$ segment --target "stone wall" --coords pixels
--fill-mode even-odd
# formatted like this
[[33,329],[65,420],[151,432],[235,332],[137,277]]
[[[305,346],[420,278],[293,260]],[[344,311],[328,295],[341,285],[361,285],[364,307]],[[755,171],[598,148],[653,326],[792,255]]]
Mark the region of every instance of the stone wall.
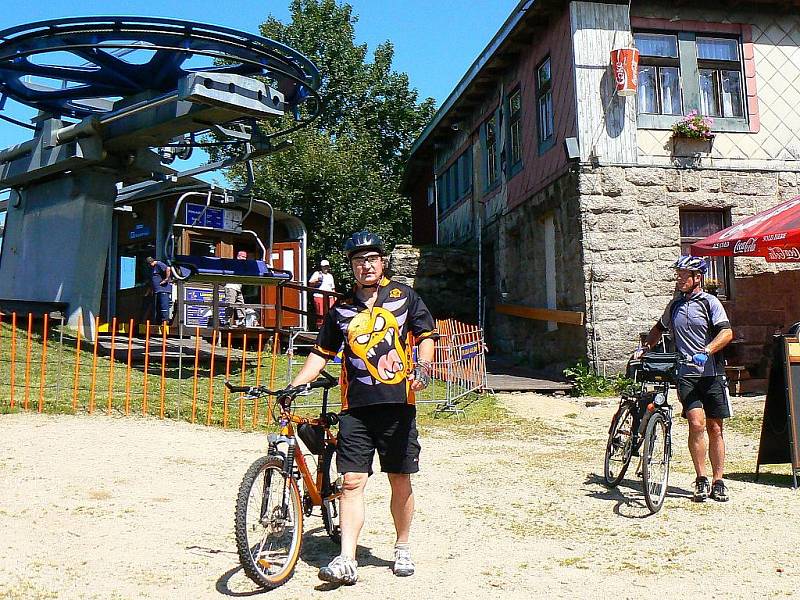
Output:
[[391,254],[390,261],[390,272],[394,279],[411,286],[417,291],[436,318],[454,318],[466,323],[477,323],[478,310],[477,305],[477,248],[473,251],[455,248],[441,247],[426,247],[418,248],[407,245],[397,245]]
[[497,313],[494,309],[497,304],[510,304],[541,308],[547,307],[547,283],[545,259],[544,219],[552,216],[555,229],[555,272],[551,282],[556,286],[556,309],[581,312],[585,310],[584,280],[579,207],[577,191],[578,175],[569,172],[510,211],[498,215],[487,227],[484,233],[484,275],[486,298],[486,331],[490,350],[536,368],[549,369],[555,374],[585,355],[585,332],[582,326],[559,324],[554,330],[546,322]]
[[[619,372],[637,342],[639,333],[649,330],[674,293],[674,273],[670,267],[680,252],[679,208],[720,208],[729,210],[733,223],[797,194],[797,178],[794,172],[749,172],[696,169],[625,167],[583,167],[579,178],[580,208],[583,235],[582,244],[585,257],[586,303],[589,307],[586,344],[588,356],[597,360],[598,368]],[[734,264],[731,298],[725,302],[735,332],[736,342],[731,348],[729,361],[748,367],[754,376],[763,376],[765,344],[775,330],[800,320],[800,294],[793,293],[800,283],[800,275],[795,266],[770,264],[761,259],[736,258]]]

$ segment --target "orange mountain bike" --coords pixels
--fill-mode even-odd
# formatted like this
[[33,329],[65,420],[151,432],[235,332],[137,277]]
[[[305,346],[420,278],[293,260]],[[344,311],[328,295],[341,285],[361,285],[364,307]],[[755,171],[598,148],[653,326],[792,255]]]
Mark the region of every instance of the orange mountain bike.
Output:
[[[322,377],[311,383],[275,391],[262,387],[238,387],[226,382],[229,391],[245,393],[245,398],[254,399],[268,395],[277,397],[279,433],[268,435],[268,454],[256,460],[245,473],[237,496],[235,514],[235,536],[240,562],[246,575],[259,586],[270,589],[280,586],[292,577],[302,548],[303,516],[312,516],[314,507],[320,506],[326,532],[336,543],[340,543],[339,502],[342,481],[335,468],[336,439],[329,429],[338,423],[338,415],[327,411],[328,392],[338,381],[323,371]],[[293,413],[292,403],[296,396],[316,388],[323,388],[321,413],[318,418],[304,418]],[[298,436],[317,459],[313,474],[298,441]]]

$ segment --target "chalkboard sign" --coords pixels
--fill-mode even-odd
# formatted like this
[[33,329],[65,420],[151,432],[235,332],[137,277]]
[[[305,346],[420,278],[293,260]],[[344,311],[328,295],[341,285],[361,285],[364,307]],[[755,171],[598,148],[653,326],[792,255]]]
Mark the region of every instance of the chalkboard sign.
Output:
[[800,431],[800,343],[796,337],[777,336],[773,337],[773,358],[769,377],[768,390],[764,411],[756,474],[761,464],[780,464],[791,463],[792,467],[794,488],[798,487],[796,476],[800,468],[800,447],[798,443],[798,431]]

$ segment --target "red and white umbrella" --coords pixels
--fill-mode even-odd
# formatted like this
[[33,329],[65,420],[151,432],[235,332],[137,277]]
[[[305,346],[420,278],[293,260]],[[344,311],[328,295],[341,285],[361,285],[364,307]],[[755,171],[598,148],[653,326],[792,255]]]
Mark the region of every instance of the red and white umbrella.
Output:
[[769,262],[800,262],[800,195],[776,206],[756,214],[691,245],[691,254],[695,256],[734,256],[763,257]]

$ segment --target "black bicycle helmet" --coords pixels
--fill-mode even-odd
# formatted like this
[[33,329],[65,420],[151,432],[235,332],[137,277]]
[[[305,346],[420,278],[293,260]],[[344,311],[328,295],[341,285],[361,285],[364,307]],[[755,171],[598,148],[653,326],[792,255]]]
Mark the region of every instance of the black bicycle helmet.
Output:
[[355,253],[369,250],[377,251],[382,257],[385,253],[384,246],[382,239],[379,236],[368,231],[364,230],[352,234],[345,243],[344,250],[349,260]]

